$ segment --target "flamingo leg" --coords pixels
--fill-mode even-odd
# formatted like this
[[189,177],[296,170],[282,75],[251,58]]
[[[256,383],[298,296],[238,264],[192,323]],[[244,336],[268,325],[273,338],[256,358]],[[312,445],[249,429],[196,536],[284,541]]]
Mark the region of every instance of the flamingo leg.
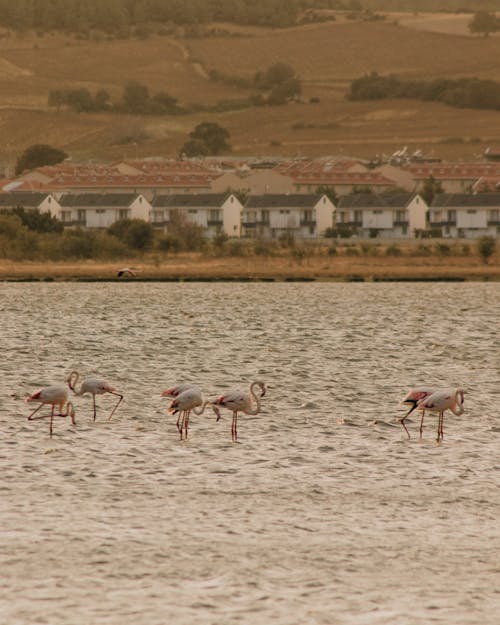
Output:
[[232,428],[232,441],[235,442],[237,441],[237,411],[233,411]]
[[53,430],[53,425],[54,409],[55,407],[53,403],[50,417],[50,424],[49,428],[50,438],[52,438]]
[[93,394],[93,420],[96,421],[96,401],[95,394]]
[[[29,420],[33,420],[33,415],[45,404],[41,403],[27,418]],[[35,417],[35,419],[45,418],[45,417],[49,415],[42,415],[44,416]]]
[[188,437],[188,432],[189,420],[190,410],[186,410],[185,413],[184,425],[185,439],[189,438]]
[[423,425],[425,413],[425,409],[424,411],[423,409],[422,414],[420,426],[420,438],[422,438],[423,432]]
[[180,417],[181,417],[179,429],[180,436],[180,440],[183,440],[183,432],[186,416],[186,410],[182,410],[180,413]]
[[405,420],[415,408],[416,406],[416,404],[414,404],[402,419],[400,419],[401,424],[404,428],[407,434],[409,439],[411,438],[410,434],[406,426],[405,421]]
[[110,391],[110,393],[119,397],[119,399],[118,401],[111,412],[108,418],[109,421],[112,417],[119,404],[120,404],[123,399],[123,395],[120,394],[112,391]]
[[444,436],[443,432],[444,412],[445,411],[443,411],[439,413],[438,426],[438,436],[437,441],[442,440],[443,440]]
[[176,425],[179,433],[181,434],[181,440],[182,438],[182,421],[183,411],[179,411],[179,414]]

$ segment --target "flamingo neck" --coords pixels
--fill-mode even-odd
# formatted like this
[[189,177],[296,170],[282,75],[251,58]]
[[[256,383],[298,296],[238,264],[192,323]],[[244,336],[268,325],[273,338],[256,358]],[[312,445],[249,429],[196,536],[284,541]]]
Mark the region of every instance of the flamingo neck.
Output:
[[464,407],[462,402],[458,401],[455,405],[450,408],[451,411],[454,415],[459,416],[463,414],[464,412]]
[[68,380],[68,385],[75,395],[82,395],[82,388],[80,385],[80,389],[76,389],[76,385],[79,379],[79,373],[75,371],[72,371],[69,376],[67,382]]
[[192,409],[194,414],[198,416],[202,414],[207,406],[212,404],[213,403],[207,400],[203,402],[203,404],[199,407],[195,407]]
[[251,409],[246,413],[250,415],[255,415],[259,413],[261,408],[260,399],[256,394],[254,390],[256,386],[260,386],[257,382],[253,382],[250,387],[250,393],[253,398],[255,402],[255,407]]

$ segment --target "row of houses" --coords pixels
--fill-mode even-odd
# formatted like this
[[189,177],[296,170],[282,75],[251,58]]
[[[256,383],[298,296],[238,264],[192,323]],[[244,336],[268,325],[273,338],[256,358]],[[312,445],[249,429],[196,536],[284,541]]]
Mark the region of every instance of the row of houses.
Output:
[[444,193],[497,192],[500,188],[500,163],[488,161],[464,162],[408,162],[399,166],[387,164],[374,167],[364,161],[351,157],[336,157],[284,159],[262,163],[248,159],[228,159],[223,160],[206,158],[198,162],[158,158],[118,161],[114,163],[76,163],[69,160],[56,165],[40,167],[26,172],[14,179],[0,181],[0,190],[37,191],[50,193],[57,197],[65,193],[134,193],[143,195],[150,202],[155,196],[168,194],[221,193],[231,190],[253,195],[272,194],[317,193],[318,188],[327,189],[338,198],[363,189],[382,194],[398,190],[407,192],[420,193],[429,180],[433,179]]
[[20,207],[46,212],[63,222],[66,227],[107,228],[116,221],[123,219],[142,219],[167,233],[183,223],[190,222],[201,226],[209,239],[221,231],[231,237],[262,238],[274,239],[286,235],[301,239],[313,239],[324,236],[328,229],[334,228],[341,237],[355,235],[361,238],[409,238],[421,235],[428,229],[445,237],[462,238],[475,238],[486,235],[500,237],[500,193],[468,194],[439,194],[429,207],[419,193],[358,193],[342,197],[334,202],[325,194],[270,194],[250,195],[243,204],[234,193],[158,194],[150,201],[143,195],[135,193],[66,193],[56,197],[46,192],[16,192],[0,194],[0,211]]

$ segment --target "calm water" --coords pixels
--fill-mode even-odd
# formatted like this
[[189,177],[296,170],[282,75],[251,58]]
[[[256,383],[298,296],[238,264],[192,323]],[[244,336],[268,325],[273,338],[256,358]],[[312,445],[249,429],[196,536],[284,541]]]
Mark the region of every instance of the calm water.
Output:
[[[304,624],[400,625],[422,623],[497,625],[500,611],[500,423],[498,401],[500,370],[500,283],[443,284],[182,284],[36,284],[0,284],[1,353],[0,398],[0,572],[0,622],[4,625],[83,625]],[[260,415],[239,419],[240,444],[231,443],[230,412],[217,424],[212,415],[192,418],[189,440],[181,443],[161,391],[177,381],[199,382],[207,397],[216,397],[223,389],[247,385],[258,377],[270,386]],[[103,374],[126,395],[110,423],[105,419],[114,402],[113,397],[98,397],[98,420],[93,424],[91,397],[75,397],[77,428],[59,418],[51,441],[46,421],[26,422],[31,406],[21,400],[42,385],[61,383],[74,367],[84,375]],[[466,387],[465,415],[445,417],[445,442],[436,444],[436,417],[429,416],[423,440],[418,440],[418,420],[409,423],[413,438],[406,439],[397,419],[405,413],[398,402],[410,385],[425,383]]]

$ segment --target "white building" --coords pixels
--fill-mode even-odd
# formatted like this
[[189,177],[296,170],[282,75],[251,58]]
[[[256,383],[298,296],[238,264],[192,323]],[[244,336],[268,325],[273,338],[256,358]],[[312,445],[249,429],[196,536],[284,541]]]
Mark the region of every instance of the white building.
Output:
[[78,194],[68,193],[62,195],[57,203],[53,204],[50,209],[51,214],[58,218],[67,226],[79,226],[91,228],[107,228],[117,221],[123,219],[141,219],[148,222],[151,206],[144,196],[134,193],[86,193]]
[[243,206],[234,194],[220,193],[221,194],[209,193],[205,194],[158,195],[153,199],[150,212],[150,220],[153,225],[164,229],[168,233],[170,225],[176,220],[184,220],[198,225],[206,230],[206,235],[210,238],[219,232],[223,232],[231,237],[240,237],[240,218]]
[[6,210],[18,208],[31,209],[37,209],[41,212],[50,212],[58,206],[56,199],[51,194],[44,192],[14,192],[4,193],[0,194],[0,210]]
[[337,228],[343,227],[348,231],[361,237],[372,238],[380,237],[389,238],[401,238],[414,237],[417,231],[426,229],[426,214],[429,207],[420,195],[411,193],[390,193],[384,194],[360,193],[342,197],[338,202],[335,219]]
[[283,235],[290,235],[300,239],[310,239],[323,236],[326,229],[333,225],[333,214],[335,207],[331,201],[326,195],[316,194],[264,194],[264,195],[249,196],[242,214],[242,235],[251,238],[278,238]]
[[477,238],[483,236],[499,237],[500,233],[500,193],[484,193],[482,194],[441,194],[435,197],[429,210],[429,227],[434,228],[441,228],[442,236],[456,238]]

